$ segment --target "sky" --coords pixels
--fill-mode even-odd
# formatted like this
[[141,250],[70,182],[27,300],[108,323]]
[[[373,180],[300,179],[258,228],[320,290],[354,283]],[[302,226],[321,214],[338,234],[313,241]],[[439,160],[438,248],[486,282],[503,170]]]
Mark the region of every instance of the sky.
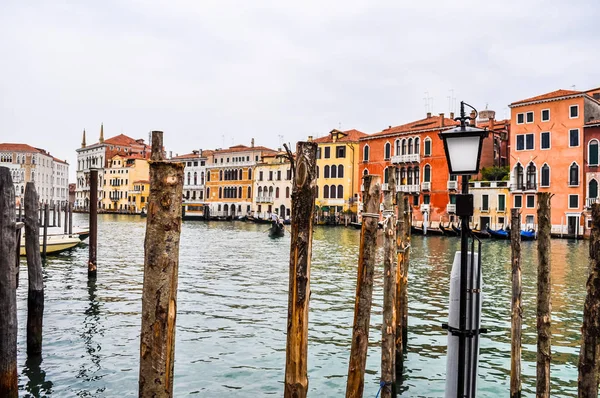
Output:
[[82,132],[86,128],[88,145],[97,141],[102,122],[106,138],[120,134],[147,139],[151,130],[163,130],[166,149],[182,155],[194,149],[211,149],[255,142],[271,148],[327,134],[332,128],[355,129],[369,133],[423,118],[428,111],[448,114],[461,99],[480,109],[494,109],[498,118],[510,117],[509,103],[561,88],[583,90],[600,86],[600,56],[597,23],[600,18],[598,0],[511,0],[480,2],[476,0],[376,1],[292,1],[164,0],[48,1],[0,0],[0,142],[19,142],[45,149],[70,163],[71,181],[75,179],[76,149],[80,147]]

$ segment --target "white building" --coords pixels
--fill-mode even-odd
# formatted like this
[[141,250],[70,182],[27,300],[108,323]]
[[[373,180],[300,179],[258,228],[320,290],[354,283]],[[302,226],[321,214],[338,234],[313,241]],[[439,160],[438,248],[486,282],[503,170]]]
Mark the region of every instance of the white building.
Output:
[[291,164],[284,153],[264,155],[261,162],[256,165],[255,169],[254,191],[255,195],[253,199],[253,212],[255,217],[266,219],[273,213],[278,214],[281,218],[288,219],[291,217],[291,202],[292,180]]
[[34,182],[41,202],[52,205],[56,203],[64,204],[68,199],[68,163],[54,157],[44,150],[26,144],[4,143],[0,143],[0,166],[9,167],[15,187],[15,195],[18,204],[24,198],[25,186],[27,182]]
[[169,160],[176,162],[181,162],[185,164],[184,173],[183,198],[183,202],[185,210],[185,214],[184,219],[191,219],[204,217],[205,191],[205,187],[207,176],[206,166],[212,155],[212,150],[193,150],[192,153],[173,157]]

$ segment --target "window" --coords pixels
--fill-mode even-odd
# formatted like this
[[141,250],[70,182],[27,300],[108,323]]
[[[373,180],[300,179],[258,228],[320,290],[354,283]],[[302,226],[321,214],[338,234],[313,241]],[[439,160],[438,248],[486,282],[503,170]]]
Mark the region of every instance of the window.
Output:
[[573,129],[569,130],[569,147],[574,147],[579,146],[579,129]]
[[548,165],[544,164],[541,169],[541,186],[544,187],[549,187],[550,185],[550,169]]
[[518,115],[517,113],[517,124],[524,124],[524,115],[523,113],[519,113]]
[[363,150],[363,161],[365,162],[369,161],[369,146],[367,145],[366,144]]
[[522,196],[520,195],[515,195],[514,198],[514,208],[521,208],[522,206]]
[[419,154],[420,152],[420,139],[417,137],[416,136],[414,143],[414,148],[415,146],[414,152],[415,154]]
[[330,158],[330,156],[331,148],[329,147],[325,147],[324,158]]
[[526,123],[533,123],[534,121],[534,112],[531,111],[526,113]]
[[336,197],[336,187],[335,185],[331,185],[330,188],[330,198],[335,199]]
[[391,156],[391,145],[389,142],[385,144],[384,151],[385,155],[384,158],[385,160],[389,160]]
[[344,166],[342,165],[338,165],[338,171],[337,169],[338,178],[343,178],[344,176]]
[[519,151],[524,150],[525,148],[525,140],[524,135],[520,134],[516,136],[516,150]]
[[550,132],[541,132],[541,149],[549,149],[551,148],[550,139]]
[[344,196],[344,192],[343,185],[338,185],[337,190],[337,197],[339,198],[343,198]]
[[573,194],[571,195],[569,195],[569,208],[572,209],[578,209],[579,207],[579,195]]
[[395,142],[395,155],[398,156],[401,154],[401,142],[398,138]]
[[419,195],[414,195],[413,198],[413,206],[418,206],[419,204]]
[[332,178],[337,178],[337,167],[336,165],[332,165],[330,169],[331,177]]
[[276,187],[275,192],[275,198],[279,198],[279,187]]
[[517,146],[516,150],[518,151],[525,150],[533,150],[534,148],[534,135],[533,133],[530,133],[526,134],[520,134],[516,136],[517,140]]
[[523,190],[524,188],[524,171],[522,165],[518,163],[515,168],[516,189],[519,190]]
[[386,167],[384,170],[384,182],[385,184],[389,183],[389,168]]
[[541,111],[541,121],[544,122],[549,121],[550,119],[550,111],[549,109],[545,109]]
[[527,215],[525,221],[525,222],[529,228],[530,227],[533,225],[534,221],[534,216],[532,215]]
[[273,180],[273,171],[269,171],[269,176],[268,180],[271,181]]
[[327,185],[326,184],[323,188],[323,198],[328,199],[329,197],[329,186]]
[[431,156],[431,140],[429,139],[425,139],[424,144],[424,156]]
[[535,196],[533,195],[527,195],[526,198],[526,207],[529,208],[534,208],[535,206]]
[[430,165],[426,165],[424,168],[424,176],[423,181],[426,182],[431,182],[431,167]]
[[247,198],[251,198],[252,194],[250,185],[247,189]]
[[326,165],[324,168],[324,178],[329,178],[330,176],[330,166]]
[[408,154],[413,154],[413,140],[414,139],[410,138],[408,140]]
[[598,197],[598,183],[595,179],[591,179],[588,185],[588,197],[594,199]]
[[286,187],[286,198],[289,198],[290,196],[290,187]]
[[570,105],[570,110],[569,112],[570,118],[578,118],[579,114],[578,113],[578,105],[572,105],[571,107]]
[[281,179],[281,170],[278,170],[277,173],[277,180],[280,181]]
[[402,141],[402,155],[406,155],[407,153],[407,141],[408,140],[404,139]]
[[252,169],[250,168],[248,168],[248,178],[246,179],[251,180],[252,180]]
[[506,209],[506,195],[502,194],[499,194],[498,197],[498,211],[504,212]]
[[337,146],[336,149],[336,158],[345,158],[346,156],[346,150],[345,152],[346,147],[344,146]]
[[534,148],[534,134],[532,133],[530,134],[526,134],[525,137],[525,149],[528,150],[533,150]]
[[589,142],[588,147],[588,165],[592,166],[596,166],[598,165],[599,155],[599,149],[598,140],[594,139]]
[[489,196],[490,195],[484,194],[482,196],[482,202],[481,211],[489,211]]
[[577,186],[579,185],[579,181],[578,176],[579,178],[579,172],[578,174],[579,169],[578,165],[576,163],[572,163],[569,170],[569,186]]
[[424,194],[423,197],[423,203],[426,204],[430,204],[430,195],[428,194]]
[[532,161],[527,167],[526,185],[526,189],[530,190],[532,189],[536,189],[536,166],[535,166]]
[[318,147],[317,150],[317,159],[321,159],[321,147]]

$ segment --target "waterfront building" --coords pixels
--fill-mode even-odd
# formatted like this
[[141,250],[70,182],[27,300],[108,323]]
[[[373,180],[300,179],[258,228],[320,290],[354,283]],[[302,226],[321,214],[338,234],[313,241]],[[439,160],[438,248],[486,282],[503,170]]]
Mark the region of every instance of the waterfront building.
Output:
[[103,178],[102,191],[99,195],[99,199],[101,203],[100,208],[105,211],[113,212],[138,213],[146,207],[149,193],[149,163],[147,159],[138,154],[127,156],[118,154],[111,157],[109,161],[108,166],[103,172]]
[[[471,228],[485,230],[486,226],[493,230],[503,229],[510,225],[510,211],[508,207],[509,193],[509,181],[474,181],[469,184],[469,193],[473,194],[474,207],[474,211],[471,222]],[[451,214],[455,213],[456,207],[456,203],[447,203],[447,212]],[[458,221],[458,216],[454,221],[456,226]]]
[[69,192],[68,185],[68,174],[69,164],[65,161],[56,158],[45,150],[25,144],[17,143],[0,143],[0,166],[6,167],[10,170],[15,188],[15,195],[17,204],[22,202],[24,195],[26,182],[34,182],[36,187],[40,202],[51,205],[56,204],[64,204],[68,199]]
[[261,160],[263,156],[275,154],[274,150],[261,146],[255,146],[253,138],[250,146],[238,145],[225,149],[213,150],[212,161],[206,164],[205,201],[208,206],[211,216],[224,217],[231,217],[250,214],[252,209],[254,168]]
[[[395,127],[390,126],[382,131],[359,139],[361,159],[359,165],[361,175],[372,174],[382,176],[383,191],[387,188],[390,172],[396,172],[397,190],[405,193],[412,208],[413,219],[419,222],[441,222],[445,224],[454,219],[454,207],[446,205],[455,203],[454,196],[460,192],[460,182],[457,176],[450,176],[443,144],[438,135],[441,131],[452,129],[459,124],[452,113],[448,119],[442,112],[438,117],[428,112],[426,118]],[[489,128],[490,133],[483,143],[480,167],[502,166],[508,163],[507,157],[508,123],[503,121],[495,122],[493,111],[488,111],[486,118],[479,123],[479,127]]]
[[260,161],[256,164],[254,171],[254,179],[253,188],[254,196],[252,205],[252,209],[254,217],[264,219],[268,219],[273,212],[284,219],[289,219],[291,215],[291,205],[292,175],[291,164],[285,152],[265,154]]
[[[584,236],[589,237],[591,230],[591,207],[593,204],[600,203],[600,198],[598,190],[598,186],[600,181],[600,155],[599,151],[600,145],[600,119],[595,120],[591,120],[585,123],[583,131],[585,150],[585,177],[586,195],[584,213]],[[600,91],[597,95],[600,100]]]
[[[335,129],[330,131],[328,135],[313,140],[318,144],[317,155],[317,181],[316,210],[319,220],[323,220],[328,223],[334,223],[341,222],[340,218],[343,212],[356,216],[358,210],[359,194],[361,183],[361,177],[358,166],[360,157],[359,140],[368,135],[355,129],[344,131]],[[313,137],[309,137],[310,142]]]
[[[89,174],[91,169],[98,169],[98,198],[104,198],[103,189],[105,185],[103,179],[105,174],[104,172],[113,156],[118,154],[123,156],[138,155],[144,158],[149,158],[151,153],[151,147],[145,144],[143,139],[134,139],[123,134],[104,140],[103,124],[101,126],[100,133],[98,142],[91,145],[86,145],[86,133],[84,129],[82,139],[81,148],[77,149],[76,199],[75,208],[81,210],[89,208],[89,196],[90,192],[89,179]],[[100,202],[98,206],[103,206]]]
[[200,150],[193,150],[191,154],[177,155],[169,160],[184,163],[185,166],[184,171],[183,202],[185,217],[189,218],[204,217],[205,191],[206,175],[207,171],[206,168],[212,157],[213,151],[200,149]]
[[[522,209],[522,228],[537,228],[536,201],[536,192],[551,192],[553,196],[551,202],[552,210],[551,214],[552,234],[556,236],[580,237],[584,235],[584,213],[587,189],[584,171],[589,160],[588,147],[584,134],[587,121],[600,119],[600,103],[591,95],[585,92],[570,90],[559,90],[511,103],[511,146],[510,150],[511,168],[510,186],[512,207]],[[596,180],[590,176],[590,181]]]

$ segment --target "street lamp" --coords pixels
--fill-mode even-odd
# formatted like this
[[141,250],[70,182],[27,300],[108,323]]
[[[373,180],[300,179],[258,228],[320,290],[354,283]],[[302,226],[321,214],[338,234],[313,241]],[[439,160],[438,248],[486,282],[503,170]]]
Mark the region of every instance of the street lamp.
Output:
[[[456,214],[461,218],[461,244],[460,259],[455,255],[452,275],[460,264],[459,285],[459,307],[458,322],[456,322],[456,291],[451,278],[449,320],[448,325],[443,325],[449,332],[447,368],[446,397],[472,398],[476,396],[477,361],[479,346],[478,335],[485,331],[479,328],[481,298],[480,291],[481,268],[480,241],[478,245],[478,257],[475,256],[475,240],[479,240],[470,232],[469,219],[473,214],[473,195],[468,193],[468,181],[470,175],[479,173],[479,169],[483,140],[488,136],[488,131],[468,125],[467,120],[475,119],[465,115],[464,106],[468,106],[478,112],[471,106],[461,101],[460,116],[454,120],[460,121],[460,126],[438,133],[443,142],[450,174],[462,176],[462,193],[456,196]],[[469,253],[469,238],[472,238],[471,253]],[[458,338],[458,350],[456,350],[456,338]],[[469,305],[467,310],[467,299],[469,299]]]

